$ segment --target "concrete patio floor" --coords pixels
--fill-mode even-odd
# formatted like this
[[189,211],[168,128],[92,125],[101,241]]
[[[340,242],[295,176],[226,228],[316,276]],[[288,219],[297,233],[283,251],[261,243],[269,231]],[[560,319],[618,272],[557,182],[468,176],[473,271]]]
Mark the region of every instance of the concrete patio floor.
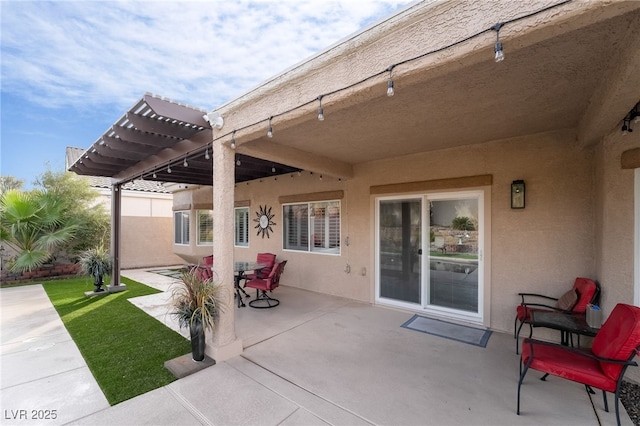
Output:
[[[557,378],[540,381],[538,372],[530,371],[522,387],[522,415],[515,415],[518,372],[518,362],[512,335],[493,332],[486,349],[400,327],[414,314],[282,286],[273,293],[281,302],[279,307],[267,310],[236,308],[236,331],[245,349],[241,355],[110,408],[40,285],[0,289],[2,313],[2,374],[0,396],[2,424],[155,425],[327,425],[427,425],[501,425],[614,425],[613,396],[609,394],[610,413],[604,412],[601,392],[592,395],[593,405],[583,386]],[[173,329],[178,328],[168,315],[168,296],[167,292],[130,300],[136,305]],[[122,271],[124,276],[166,291],[173,279],[141,270]],[[48,410],[57,409],[57,419],[36,421],[10,418],[20,410]],[[632,424],[621,404],[622,424]]]

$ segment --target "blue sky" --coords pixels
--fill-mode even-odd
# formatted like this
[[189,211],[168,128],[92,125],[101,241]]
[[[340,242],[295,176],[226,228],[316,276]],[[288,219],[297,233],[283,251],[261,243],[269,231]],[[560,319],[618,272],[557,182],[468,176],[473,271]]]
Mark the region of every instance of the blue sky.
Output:
[[144,93],[149,92],[204,109],[212,109],[234,99],[262,82],[365,27],[407,6],[414,0],[352,0],[190,1],[176,2],[120,1],[4,1],[0,2],[1,58],[0,174],[13,176],[25,181],[25,188],[30,188],[35,178],[47,169],[63,170],[66,146],[87,148],[128,110]]

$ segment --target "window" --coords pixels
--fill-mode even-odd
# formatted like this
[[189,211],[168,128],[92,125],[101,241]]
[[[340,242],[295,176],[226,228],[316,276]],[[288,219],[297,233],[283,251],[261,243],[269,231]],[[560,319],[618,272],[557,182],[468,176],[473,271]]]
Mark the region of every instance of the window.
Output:
[[175,211],[174,214],[174,243],[176,244],[189,245],[189,235],[190,211]]
[[213,212],[210,210],[197,210],[197,245],[213,245]]
[[283,206],[284,230],[283,243],[284,249],[333,254],[340,254],[340,201],[330,201],[328,202],[319,202],[287,205]]
[[235,208],[235,246],[248,247],[249,243],[249,207],[243,207],[241,208]]

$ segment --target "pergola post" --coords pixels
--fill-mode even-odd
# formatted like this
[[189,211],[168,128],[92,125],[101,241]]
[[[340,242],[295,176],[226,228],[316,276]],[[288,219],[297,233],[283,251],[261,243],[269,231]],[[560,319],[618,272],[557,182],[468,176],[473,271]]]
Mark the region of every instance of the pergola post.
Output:
[[121,184],[113,184],[111,191],[111,232],[110,251],[113,263],[112,264],[111,283],[108,287],[108,291],[117,291],[125,289],[120,287],[120,259],[121,225]]
[[214,218],[213,222],[215,279],[225,287],[226,305],[224,310],[220,315],[218,323],[213,333],[207,333],[207,340],[206,353],[219,362],[233,357],[242,353],[242,341],[236,337],[235,329],[234,280],[234,219],[235,153],[228,145],[214,144],[212,148],[213,154],[213,206]]

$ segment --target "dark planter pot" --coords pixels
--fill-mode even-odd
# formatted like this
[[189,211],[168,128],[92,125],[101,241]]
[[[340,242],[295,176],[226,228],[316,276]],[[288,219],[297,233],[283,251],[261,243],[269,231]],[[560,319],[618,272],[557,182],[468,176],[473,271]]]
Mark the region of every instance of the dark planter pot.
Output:
[[93,291],[96,293],[106,291],[102,287],[104,283],[103,282],[103,278],[102,276],[98,276],[94,281],[94,286],[97,288]]
[[190,326],[190,331],[192,351],[192,356],[194,361],[203,361],[205,357],[205,334],[203,326],[200,322],[193,322]]

